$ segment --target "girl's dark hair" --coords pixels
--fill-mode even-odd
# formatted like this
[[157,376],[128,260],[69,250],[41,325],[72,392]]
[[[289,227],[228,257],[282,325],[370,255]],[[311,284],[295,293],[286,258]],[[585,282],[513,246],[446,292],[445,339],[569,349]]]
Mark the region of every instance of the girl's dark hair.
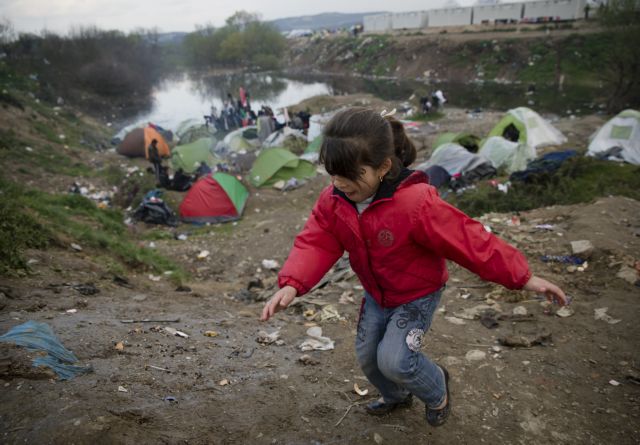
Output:
[[416,148],[405,132],[402,123],[391,116],[383,117],[376,111],[362,107],[353,107],[340,111],[332,117],[323,130],[323,139],[319,156],[327,171],[331,175],[341,176],[354,181],[358,180],[361,175],[360,166],[380,167],[387,158],[391,158],[392,166],[384,179],[394,179],[403,167],[409,166],[416,159]]

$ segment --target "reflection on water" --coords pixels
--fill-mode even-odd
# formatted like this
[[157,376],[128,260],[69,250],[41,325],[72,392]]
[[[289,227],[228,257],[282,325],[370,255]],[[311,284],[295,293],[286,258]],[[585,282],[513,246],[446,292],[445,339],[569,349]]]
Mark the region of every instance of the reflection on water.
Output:
[[253,109],[257,111],[262,104],[271,106],[274,110],[294,105],[312,96],[369,93],[386,100],[405,101],[412,95],[426,95],[437,88],[442,89],[450,105],[467,109],[485,109],[506,110],[521,106],[527,106],[541,113],[570,114],[588,114],[597,111],[604,95],[604,90],[590,87],[565,87],[561,93],[554,86],[537,86],[533,94],[527,95],[528,85],[518,84],[499,84],[488,82],[481,84],[464,84],[440,83],[436,85],[428,85],[423,82],[382,79],[368,79],[360,77],[318,75],[285,77],[277,74],[250,73],[222,76],[190,77],[186,74],[164,81],[154,89],[152,109],[141,113],[120,132],[120,137],[133,127],[151,122],[174,131],[182,121],[193,119],[204,123],[203,115],[209,114],[212,105],[221,108],[223,99],[230,93],[237,99],[240,86],[249,93]]
[[212,105],[221,110],[223,100],[229,92],[237,100],[240,86],[249,94],[252,107],[256,112],[263,105],[270,105],[274,110],[293,105],[313,96],[331,94],[330,87],[324,82],[312,80],[295,80],[263,73],[255,74],[197,77],[192,78],[186,75],[179,77],[165,80],[154,89],[152,108],[139,114],[119,133],[120,137],[133,127],[145,125],[150,122],[175,131],[181,122],[189,119],[204,120],[203,116],[209,114]]

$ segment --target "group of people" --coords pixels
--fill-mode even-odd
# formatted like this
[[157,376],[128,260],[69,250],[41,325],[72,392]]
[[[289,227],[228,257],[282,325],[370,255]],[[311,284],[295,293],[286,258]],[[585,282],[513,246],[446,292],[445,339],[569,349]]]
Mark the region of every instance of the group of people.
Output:
[[219,112],[213,104],[210,110],[210,114],[204,116],[206,126],[213,125],[216,131],[223,131],[227,132],[235,129],[254,124],[257,118],[257,116],[251,108],[249,93],[246,93],[243,98],[234,99],[230,92],[222,102],[222,108]]
[[420,102],[421,112],[424,114],[428,114],[433,111],[436,112],[440,110],[447,101],[443,94],[442,90],[438,89],[430,94],[429,96],[424,96],[420,98]]

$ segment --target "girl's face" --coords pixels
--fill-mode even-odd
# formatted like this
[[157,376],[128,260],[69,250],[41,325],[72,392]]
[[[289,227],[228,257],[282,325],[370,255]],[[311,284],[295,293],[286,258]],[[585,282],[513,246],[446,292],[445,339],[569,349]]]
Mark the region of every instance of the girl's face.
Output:
[[334,186],[348,197],[353,202],[358,203],[367,199],[374,195],[381,183],[380,178],[384,176],[389,170],[391,166],[391,161],[389,160],[378,169],[368,166],[361,166],[360,171],[361,175],[359,179],[355,181],[336,175],[331,176],[331,181]]

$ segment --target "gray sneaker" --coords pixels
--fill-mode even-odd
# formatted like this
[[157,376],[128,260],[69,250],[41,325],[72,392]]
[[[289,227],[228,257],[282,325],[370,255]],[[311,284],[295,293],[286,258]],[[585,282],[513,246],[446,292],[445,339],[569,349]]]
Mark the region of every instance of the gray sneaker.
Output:
[[444,374],[446,391],[447,401],[446,405],[442,408],[438,409],[432,409],[425,405],[426,415],[427,422],[432,426],[436,427],[443,425],[446,421],[450,413],[451,409],[451,400],[449,392],[449,376],[448,372],[445,367],[440,366],[440,367]]

